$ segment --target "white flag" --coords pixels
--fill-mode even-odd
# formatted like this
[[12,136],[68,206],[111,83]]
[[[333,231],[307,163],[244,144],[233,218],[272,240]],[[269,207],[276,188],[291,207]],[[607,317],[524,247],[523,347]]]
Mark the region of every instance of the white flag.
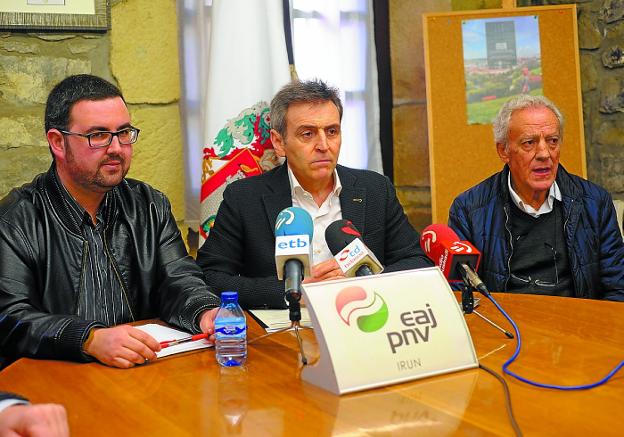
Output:
[[268,105],[274,94],[284,85],[290,81],[290,76],[284,29],[282,0],[214,0],[212,10],[210,46],[208,66],[205,130],[201,199],[200,247],[206,237],[213,222],[226,185],[234,180],[257,174],[277,165],[269,135]]

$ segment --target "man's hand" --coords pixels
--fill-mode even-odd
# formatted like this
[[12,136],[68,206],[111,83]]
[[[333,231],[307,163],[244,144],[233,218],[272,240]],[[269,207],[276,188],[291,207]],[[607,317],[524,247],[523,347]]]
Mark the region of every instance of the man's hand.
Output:
[[66,410],[62,405],[54,404],[40,404],[36,405],[15,405],[7,408],[0,412],[0,436],[49,436],[53,437],[60,436],[69,436],[69,428],[67,420]]
[[330,259],[317,264],[311,267],[311,273],[312,277],[304,279],[303,283],[313,283],[321,281],[345,278],[343,271],[340,268],[337,262],[334,258],[330,258]]
[[218,307],[213,309],[204,311],[201,315],[199,325],[202,332],[210,334],[208,341],[213,342],[215,341],[214,330],[214,320],[219,309]]
[[93,334],[93,338],[85,344],[85,352],[99,361],[109,366],[123,368],[130,368],[137,364],[142,364],[148,361],[158,359],[155,353],[161,350],[160,344],[151,336],[145,332],[128,325],[121,325],[109,328],[96,329]]

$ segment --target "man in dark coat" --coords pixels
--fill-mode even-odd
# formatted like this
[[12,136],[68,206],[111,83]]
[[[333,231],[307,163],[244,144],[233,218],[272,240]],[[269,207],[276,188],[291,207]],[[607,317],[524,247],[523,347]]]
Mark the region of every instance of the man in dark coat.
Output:
[[371,171],[352,169],[337,165],[341,142],[342,105],[336,90],[319,81],[297,82],[287,85],[278,92],[271,103],[271,138],[277,155],[287,159],[284,164],[265,174],[234,182],[226,188],[215,222],[206,242],[199,250],[197,261],[204,271],[207,282],[219,292],[230,290],[238,291],[241,304],[248,308],[285,308],[284,285],[277,277],[274,256],[274,229],[277,216],[282,209],[296,205],[310,213],[314,224],[312,277],[305,280],[309,282],[343,277],[343,273],[329,251],[324,239],[325,227],[338,219],[349,219],[362,234],[363,241],[385,267],[385,272],[432,266],[420,248],[418,234],[409,223],[396,197],[396,193],[388,178]]
[[563,116],[557,107],[546,97],[523,95],[506,102],[493,124],[497,151],[505,165],[503,170],[458,196],[452,204],[449,215],[449,224],[458,234],[461,239],[471,241],[482,253],[480,276],[491,291],[501,291],[615,300],[624,301],[624,246],[611,196],[602,188],[582,178],[569,173],[558,163],[563,140]]

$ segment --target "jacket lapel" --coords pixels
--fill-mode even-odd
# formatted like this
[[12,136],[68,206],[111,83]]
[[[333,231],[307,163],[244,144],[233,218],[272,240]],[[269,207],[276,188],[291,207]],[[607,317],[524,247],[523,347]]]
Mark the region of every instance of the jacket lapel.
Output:
[[347,169],[338,165],[337,170],[342,185],[342,189],[339,197],[340,201],[343,219],[350,220],[353,224],[362,234],[366,233],[365,218],[365,213],[367,197],[366,189],[356,187],[357,177]]
[[[340,201],[343,218],[352,221],[354,225],[361,233],[365,233],[365,213],[367,197],[366,189],[356,187],[357,177],[347,169],[341,166],[337,166],[337,170],[342,185],[342,189],[339,197]],[[292,200],[286,163],[283,163],[266,182],[271,193],[263,195],[263,202],[268,222],[271,227],[271,232],[273,232],[277,216],[279,212],[288,207],[292,206]]]
[[267,181],[267,185],[271,193],[263,195],[262,200],[264,205],[265,211],[269,225],[271,228],[271,233],[273,233],[277,216],[283,209],[292,206],[292,199],[290,189],[290,184],[288,176],[286,162],[278,168],[275,171]]

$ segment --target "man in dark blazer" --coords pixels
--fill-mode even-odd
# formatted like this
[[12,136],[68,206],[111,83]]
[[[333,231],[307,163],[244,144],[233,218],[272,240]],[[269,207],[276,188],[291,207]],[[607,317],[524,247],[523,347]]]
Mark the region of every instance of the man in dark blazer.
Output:
[[419,235],[410,225],[396,196],[394,188],[387,177],[368,170],[357,170],[337,165],[341,142],[340,124],[342,116],[342,107],[337,90],[320,81],[294,81],[280,90],[271,103],[271,139],[278,156],[286,158],[286,162],[268,173],[234,182],[226,188],[215,222],[206,242],[199,250],[197,261],[204,272],[208,284],[220,293],[227,290],[238,291],[241,305],[245,308],[285,308],[284,285],[277,277],[274,256],[274,229],[277,216],[285,207],[298,206],[309,212],[314,222],[312,277],[303,282],[341,278],[343,274],[324,241],[324,232],[327,225],[338,219],[349,219],[362,234],[364,242],[384,266],[386,272],[433,266],[420,248]]

